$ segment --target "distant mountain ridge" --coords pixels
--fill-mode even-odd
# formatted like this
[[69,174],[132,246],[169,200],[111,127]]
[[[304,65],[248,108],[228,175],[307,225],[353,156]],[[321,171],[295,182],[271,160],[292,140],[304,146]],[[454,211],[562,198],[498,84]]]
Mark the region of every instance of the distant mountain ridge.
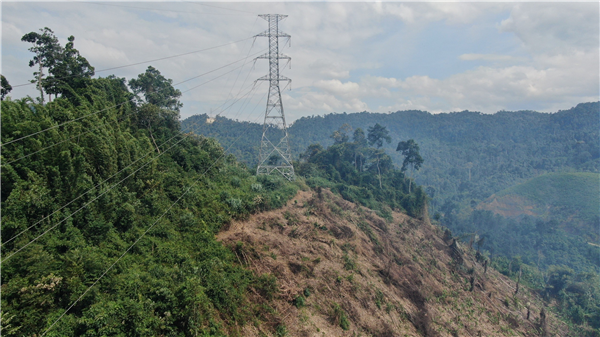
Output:
[[[465,206],[484,200],[494,193],[544,173],[565,171],[600,172],[600,148],[598,143],[600,126],[599,102],[577,104],[574,108],[553,113],[542,113],[531,111],[501,111],[494,114],[485,114],[470,111],[436,114],[416,110],[395,112],[387,114],[366,112],[333,114],[322,116],[303,117],[294,122],[289,128],[290,141],[294,157],[298,158],[310,144],[318,143],[326,147],[334,142],[329,136],[344,124],[365,130],[376,123],[386,126],[393,141],[383,147],[398,166],[403,158],[395,151],[398,141],[413,139],[419,144],[425,162],[421,170],[414,174],[417,183],[431,188],[433,210],[441,210],[445,203],[448,209],[454,203]],[[255,166],[263,126],[255,123],[233,121],[219,116],[211,125],[206,123],[207,115],[197,115],[182,121],[182,129],[216,138],[226,148],[239,138],[230,151],[240,160]]]

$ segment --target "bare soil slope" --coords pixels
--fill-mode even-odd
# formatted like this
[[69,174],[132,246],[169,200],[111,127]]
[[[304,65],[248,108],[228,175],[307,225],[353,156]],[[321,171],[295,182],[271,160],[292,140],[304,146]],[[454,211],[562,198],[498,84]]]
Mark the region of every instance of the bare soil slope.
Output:
[[546,320],[540,318],[542,300],[522,287],[515,297],[516,283],[506,277],[476,261],[476,253],[462,244],[458,244],[438,227],[397,212],[393,212],[393,220],[390,224],[370,210],[344,200],[324,189],[321,193],[302,191],[282,209],[253,215],[246,220],[235,222],[219,234],[219,238],[237,254],[241,263],[260,274],[273,274],[277,279],[279,291],[272,301],[264,302],[264,297],[257,293],[254,300],[265,303],[261,319],[242,328],[243,336],[540,336],[568,336],[566,329],[552,314],[545,311]]

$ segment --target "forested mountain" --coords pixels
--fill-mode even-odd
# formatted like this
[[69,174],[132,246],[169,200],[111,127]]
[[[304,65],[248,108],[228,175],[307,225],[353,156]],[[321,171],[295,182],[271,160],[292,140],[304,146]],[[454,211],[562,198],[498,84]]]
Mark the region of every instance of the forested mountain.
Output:
[[522,183],[496,193],[478,205],[476,209],[488,210],[509,218],[517,219],[529,216],[546,221],[553,220],[564,230],[581,236],[593,242],[598,242],[600,235],[597,226],[600,222],[600,194],[598,190],[600,186],[600,175],[595,173],[567,172],[565,173],[549,173],[541,175]]
[[[413,139],[419,144],[424,161],[422,168],[414,173],[415,180],[421,185],[433,188],[432,207],[438,211],[447,202],[454,202],[464,205],[480,202],[494,193],[546,172],[567,171],[599,172],[600,164],[599,130],[600,122],[599,102],[580,104],[571,109],[550,114],[530,111],[502,111],[491,115],[468,111],[450,113],[432,114],[422,111],[402,111],[386,114],[365,112],[348,114],[331,114],[323,116],[304,117],[296,121],[289,127],[290,143],[296,158],[315,142],[327,147],[335,142],[330,136],[344,124],[365,130],[376,123],[387,126],[392,142],[383,146],[396,165],[401,165],[403,157],[394,150],[399,141]],[[251,166],[256,164],[262,125],[245,122],[237,122],[219,116],[213,124],[204,123],[207,115],[198,115],[182,121],[182,129],[217,138],[225,147],[241,135],[243,140],[230,151],[240,160]]]
[[[384,336],[402,333],[427,336],[451,336],[476,333],[499,336],[556,332],[598,337],[600,330],[600,290],[597,270],[589,269],[595,247],[585,251],[546,222],[525,227],[493,216],[490,211],[474,211],[470,223],[451,210],[441,219],[455,225],[474,226],[493,221],[519,239],[488,235],[489,246],[474,234],[468,246],[464,237],[428,221],[426,188],[412,181],[421,166],[425,169],[427,148],[411,139],[398,145],[404,161],[395,167],[392,156],[400,155],[389,149],[401,137],[386,120],[363,128],[339,124],[317,137],[326,145],[308,144],[295,164],[298,178],[294,183],[277,176],[257,176],[212,138],[182,131],[179,121],[180,93],[154,66],[130,80],[111,76],[93,79],[94,69],[74,47],[74,37],[62,48],[49,28],[23,36],[24,41],[34,43],[35,60],[49,71],[39,87],[40,98],[11,98],[8,81],[2,81],[1,224],[1,335],[12,336],[284,336],[294,333],[365,334]],[[548,265],[535,269],[534,256],[527,248],[533,241],[540,252],[578,252],[577,268]],[[260,136],[261,126],[216,119],[212,132],[224,132],[223,145],[232,145],[239,125]],[[496,256],[504,241],[514,242],[515,256]],[[597,169],[597,155],[580,164],[593,171]],[[239,147],[235,153],[242,155],[250,148]],[[549,256],[538,265],[560,257]],[[245,139],[238,139],[239,144],[251,144]],[[416,116],[437,117],[419,112]]]
[[[340,114],[302,118],[289,127],[290,141],[298,158],[297,169],[304,175],[310,174],[308,169],[316,159],[324,174],[319,174],[331,182],[352,176],[339,173],[354,171],[357,142],[350,137],[353,132],[379,124],[386,126],[392,142],[382,144],[389,165],[400,167],[405,158],[396,148],[399,143],[412,139],[418,143],[423,162],[420,170],[406,170],[404,179],[413,176],[428,194],[434,222],[449,228],[459,239],[468,240],[494,261],[492,265],[513,278],[520,274],[528,285],[559,299],[565,314],[576,318],[575,322],[584,322],[590,313],[599,310],[598,304],[587,302],[576,294],[589,291],[566,283],[581,284],[597,279],[600,268],[600,248],[598,240],[599,212],[595,206],[600,195],[599,181],[600,153],[599,147],[600,103],[581,103],[572,109],[551,114],[530,111],[502,112],[490,115],[467,111],[435,115],[420,111],[403,111],[387,114],[366,113]],[[227,144],[242,134],[244,149],[233,147],[231,152],[250,165],[255,164],[262,127],[257,124],[241,123],[219,117],[213,124],[204,123],[206,115],[192,117],[182,122],[182,126],[201,134],[208,134]],[[545,199],[546,212],[513,218],[495,214],[485,206],[496,192],[500,197],[511,192],[518,192],[535,200]],[[361,202],[356,191],[329,182],[329,187],[339,192],[348,200]],[[377,180],[364,183],[378,193]],[[335,164],[345,157],[347,165]],[[369,163],[372,170],[373,156]]]

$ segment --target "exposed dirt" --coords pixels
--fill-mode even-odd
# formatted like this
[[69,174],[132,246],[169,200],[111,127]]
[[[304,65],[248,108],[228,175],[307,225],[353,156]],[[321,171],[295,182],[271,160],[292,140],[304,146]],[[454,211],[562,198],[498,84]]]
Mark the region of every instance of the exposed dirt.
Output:
[[477,206],[477,209],[489,210],[496,214],[499,214],[505,217],[514,218],[518,218],[524,215],[538,217],[542,217],[547,215],[549,208],[541,209],[535,206],[534,203],[523,197],[516,195],[507,195],[500,197],[495,196],[497,195],[493,195],[485,201]]
[[[279,293],[268,304],[275,310],[267,311],[261,322],[244,326],[241,335],[246,336],[273,336],[277,326],[285,326],[288,336],[539,336],[541,300],[521,286],[518,295],[514,296],[516,286],[514,282],[490,268],[484,273],[484,266],[476,261],[476,253],[462,244],[443,240],[444,234],[440,228],[400,213],[393,213],[393,220],[390,224],[370,210],[344,200],[324,189],[320,196],[313,192],[302,191],[282,209],[253,215],[245,221],[234,222],[217,237],[236,253],[241,263],[259,274],[272,274],[278,279]],[[564,328],[550,312],[547,316],[550,335],[566,336]],[[305,297],[304,305],[296,305],[298,296]],[[531,316],[527,319],[528,306]]]

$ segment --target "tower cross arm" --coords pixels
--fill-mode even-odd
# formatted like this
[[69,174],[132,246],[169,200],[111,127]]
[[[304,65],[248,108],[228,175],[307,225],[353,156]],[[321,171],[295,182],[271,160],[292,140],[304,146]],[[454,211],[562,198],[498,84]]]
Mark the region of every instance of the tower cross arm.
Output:
[[279,81],[292,81],[290,78],[283,76],[280,75],[279,78],[271,78],[267,75],[266,75],[254,80],[257,81],[272,81],[270,80]]
[[267,30],[254,36],[254,38],[259,37],[270,37],[268,36],[276,37],[283,37],[290,38],[292,37],[288,34],[280,31],[278,31],[274,33],[269,33],[269,30]]
[[[271,56],[267,53],[265,53],[255,58],[254,60],[261,59],[269,59],[274,56]],[[291,60],[291,57],[287,55],[283,54],[279,54],[275,56],[278,59],[286,59]]]

